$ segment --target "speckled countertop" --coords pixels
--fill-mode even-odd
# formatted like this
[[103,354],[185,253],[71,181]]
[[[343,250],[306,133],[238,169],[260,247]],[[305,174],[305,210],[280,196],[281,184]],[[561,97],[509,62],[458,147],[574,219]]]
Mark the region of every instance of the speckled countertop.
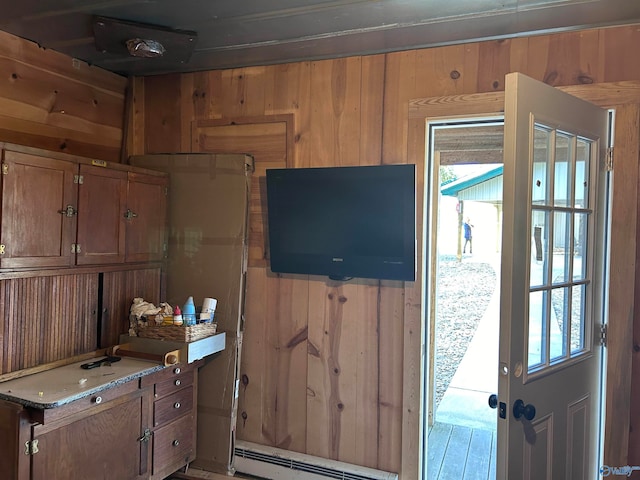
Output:
[[157,362],[126,357],[122,357],[120,361],[109,364],[103,364],[99,367],[87,370],[80,367],[86,361],[75,363],[0,383],[0,399],[18,403],[31,408],[45,409],[58,407],[163,369],[163,365]]

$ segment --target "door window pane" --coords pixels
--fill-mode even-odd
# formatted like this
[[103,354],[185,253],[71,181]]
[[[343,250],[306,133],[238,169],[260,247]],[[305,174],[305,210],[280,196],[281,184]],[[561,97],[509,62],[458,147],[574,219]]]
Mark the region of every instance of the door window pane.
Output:
[[533,181],[532,190],[532,205],[547,205],[549,201],[548,189],[550,185],[547,177],[548,173],[548,168],[551,157],[552,131],[536,124],[534,134],[533,159],[533,166],[532,177]]
[[589,179],[590,159],[592,152],[592,142],[581,138],[577,139],[575,187],[575,200],[574,204],[576,208],[587,208],[589,204]]
[[539,291],[535,292],[531,292],[529,298],[529,330],[528,335],[529,339],[528,348],[528,361],[529,371],[544,366],[546,358],[547,331],[546,320],[547,315],[546,312],[547,309],[546,305],[547,291]]
[[572,354],[580,352],[585,349],[586,341],[585,337],[586,333],[585,322],[585,297],[586,285],[578,285],[573,287],[572,286],[571,295],[571,352]]
[[547,212],[539,210],[532,210],[532,247],[530,271],[530,286],[541,286],[547,283],[550,258],[548,246],[548,224],[547,220],[548,216]]
[[587,234],[588,214],[584,213],[576,213],[574,216],[574,240],[573,263],[573,281],[580,281],[586,279],[586,263],[584,254],[588,249],[588,238]]
[[566,355],[568,340],[568,327],[570,311],[568,307],[569,303],[569,288],[556,288],[551,291],[552,303],[552,308],[550,314],[550,350],[551,364],[555,361],[563,359]]
[[567,212],[556,212],[554,216],[554,239],[552,261],[552,283],[557,284],[569,281],[572,255],[572,232],[571,215]]
[[572,192],[571,187],[573,183],[572,154],[572,140],[567,134],[558,134],[556,137],[555,147],[554,190],[554,205],[562,207],[571,205],[571,200]]

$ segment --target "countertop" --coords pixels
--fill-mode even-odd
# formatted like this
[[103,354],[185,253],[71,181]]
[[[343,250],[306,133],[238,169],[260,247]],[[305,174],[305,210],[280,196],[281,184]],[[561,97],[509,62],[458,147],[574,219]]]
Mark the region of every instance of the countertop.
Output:
[[75,363],[0,383],[0,399],[18,403],[28,407],[39,409],[55,408],[122,384],[165,368],[162,364],[155,361],[137,359],[122,356],[120,361],[90,369],[84,369],[80,366],[90,360]]

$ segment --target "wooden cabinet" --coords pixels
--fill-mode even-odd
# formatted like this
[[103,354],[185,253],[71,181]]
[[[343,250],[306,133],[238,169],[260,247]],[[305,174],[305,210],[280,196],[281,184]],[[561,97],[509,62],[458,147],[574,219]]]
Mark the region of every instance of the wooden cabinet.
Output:
[[37,441],[31,456],[31,480],[59,479],[78,480],[110,478],[123,480],[147,478],[147,466],[148,444],[140,440],[147,422],[149,396],[140,389],[112,400],[96,405],[89,409],[73,415],[62,415],[59,420],[49,423],[32,425],[32,443]]
[[195,459],[196,451],[196,413],[197,383],[197,367],[201,365],[202,361],[193,364],[173,366],[164,370],[145,377],[141,381],[141,385],[151,387],[154,397],[153,408],[153,440],[151,460],[151,479],[162,479],[174,472]]
[[125,259],[125,223],[127,180],[127,172],[123,171],[90,165],[80,165],[80,173],[82,182],[78,190],[78,243],[80,247],[77,253],[77,265],[95,264],[122,263]]
[[119,164],[114,164],[24,147],[5,145],[2,152],[2,207],[0,227],[0,268],[36,268],[160,261],[164,258],[166,250],[167,175]]
[[55,479],[76,480],[99,479],[138,480],[146,479],[161,480],[189,464],[196,456],[196,418],[197,372],[203,360],[188,365],[178,364],[124,383],[61,406],[42,410],[22,406],[11,401],[0,400],[0,470],[4,480],[38,480]]
[[76,236],[76,187],[73,176],[77,173],[77,165],[70,162],[27,153],[4,150],[2,161],[2,214],[0,236],[0,268],[42,267],[46,266],[59,267],[73,265],[75,258],[72,249]]
[[166,246],[167,226],[166,222],[168,177],[164,175],[155,175],[132,172],[128,172],[127,197],[126,202],[127,206],[125,214],[126,222],[126,262],[145,262],[161,260],[165,256]]

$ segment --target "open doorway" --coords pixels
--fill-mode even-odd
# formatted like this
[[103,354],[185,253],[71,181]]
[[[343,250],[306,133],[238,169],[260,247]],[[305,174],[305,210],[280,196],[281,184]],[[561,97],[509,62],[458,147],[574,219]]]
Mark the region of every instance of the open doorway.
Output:
[[427,375],[428,393],[426,422],[428,434],[427,480],[477,478],[495,480],[496,450],[496,412],[489,407],[488,397],[497,392],[500,288],[500,247],[502,228],[502,187],[503,121],[497,117],[491,119],[444,121],[428,124],[429,145],[427,162],[432,194],[430,208],[425,210],[430,217],[425,224],[432,226],[429,238],[428,292],[429,352]]

